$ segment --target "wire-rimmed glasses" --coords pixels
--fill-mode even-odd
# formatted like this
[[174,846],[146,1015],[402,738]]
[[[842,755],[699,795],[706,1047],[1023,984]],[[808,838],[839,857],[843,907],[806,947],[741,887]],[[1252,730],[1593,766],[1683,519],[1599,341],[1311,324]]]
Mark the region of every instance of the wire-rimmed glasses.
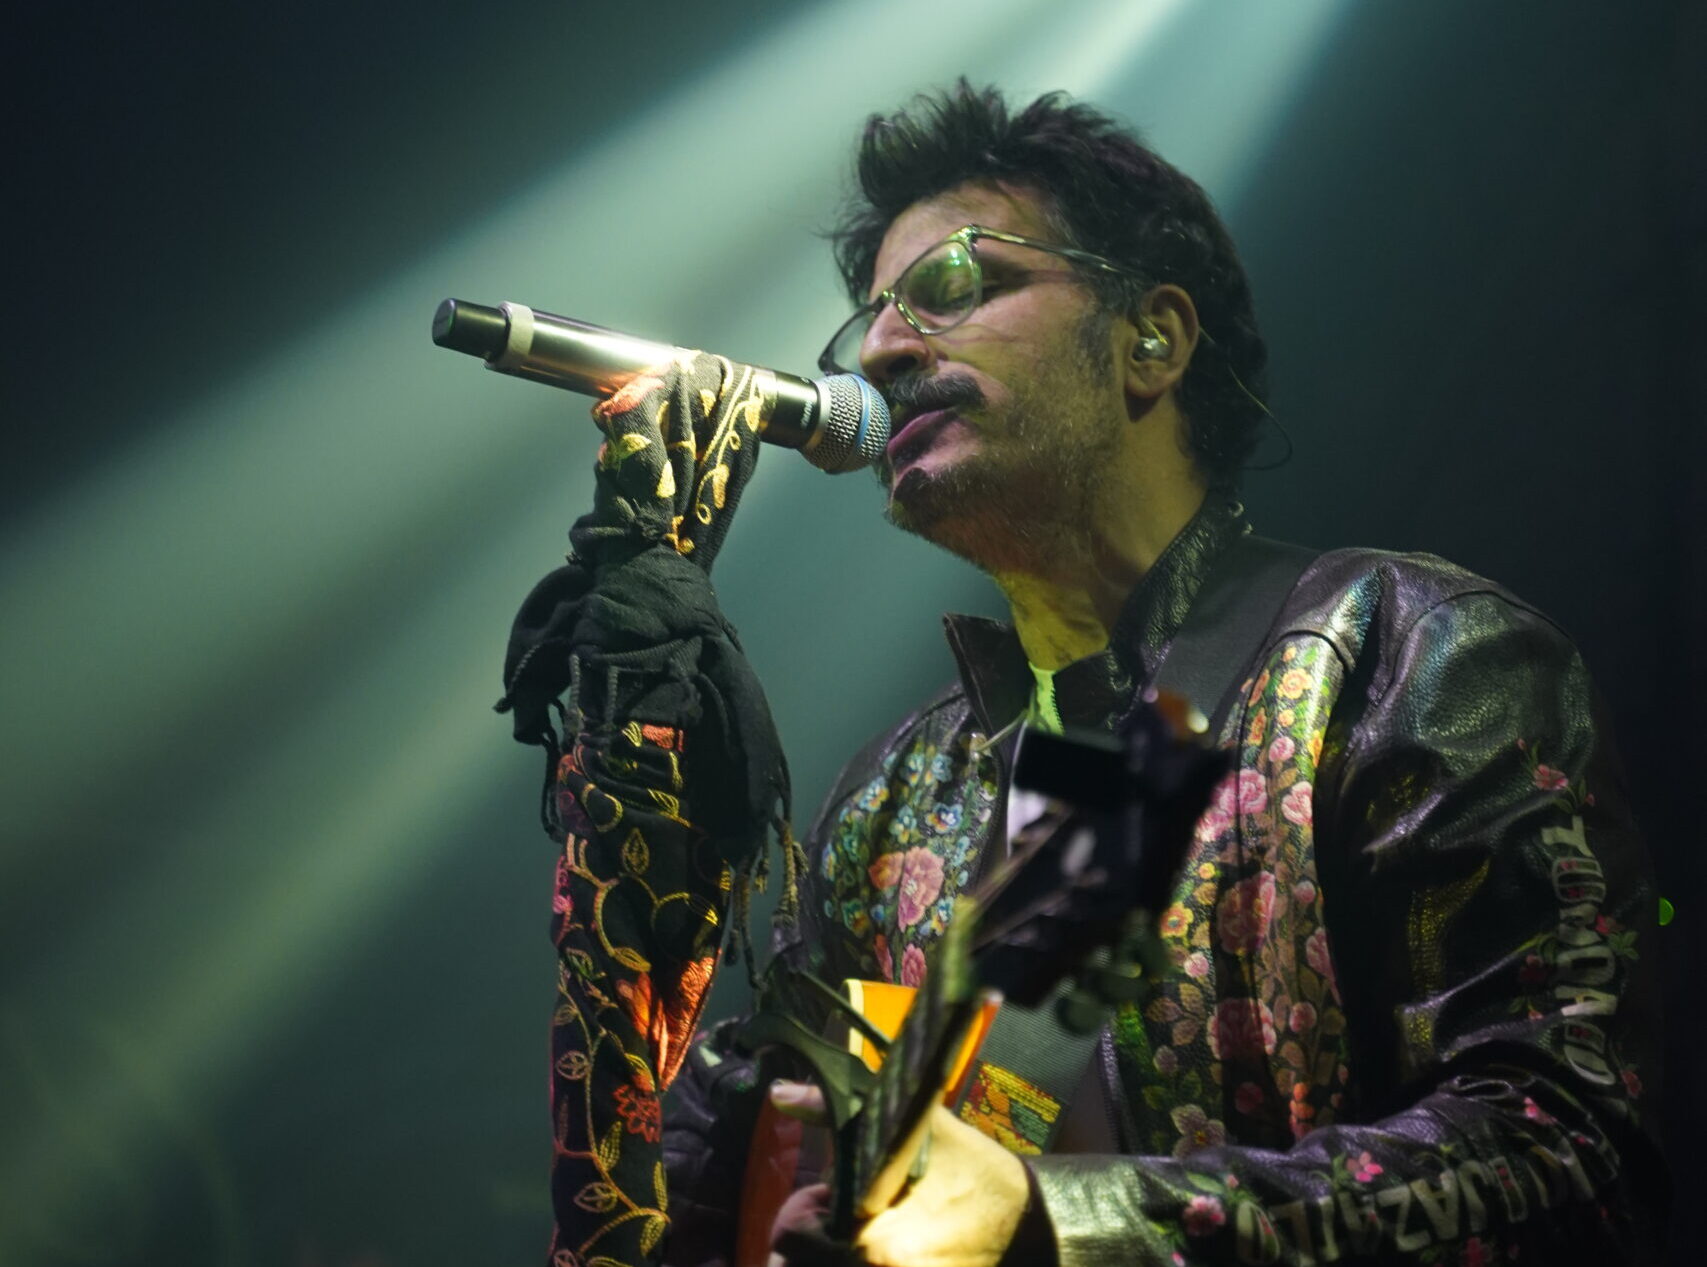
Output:
[[922,253],[899,275],[894,285],[857,309],[826,344],[817,364],[824,375],[859,371],[859,352],[868,331],[885,305],[893,302],[904,319],[922,335],[941,334],[965,322],[983,301],[983,271],[975,248],[980,238],[1035,248],[1118,275],[1129,276],[1131,272],[1091,253],[969,223]]

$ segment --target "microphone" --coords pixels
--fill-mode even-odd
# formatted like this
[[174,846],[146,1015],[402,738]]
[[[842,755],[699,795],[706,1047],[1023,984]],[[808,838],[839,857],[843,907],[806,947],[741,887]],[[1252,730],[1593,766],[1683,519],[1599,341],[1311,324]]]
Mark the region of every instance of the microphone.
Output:
[[[681,356],[683,349],[644,340],[595,325],[506,302],[496,308],[447,298],[435,312],[432,335],[436,345],[483,358],[489,369],[589,395],[609,396],[640,371]],[[829,473],[841,473],[869,466],[882,456],[890,434],[890,417],[885,401],[864,378],[848,373],[814,380],[756,367],[766,405],[758,426],[761,440],[800,450],[807,459]]]

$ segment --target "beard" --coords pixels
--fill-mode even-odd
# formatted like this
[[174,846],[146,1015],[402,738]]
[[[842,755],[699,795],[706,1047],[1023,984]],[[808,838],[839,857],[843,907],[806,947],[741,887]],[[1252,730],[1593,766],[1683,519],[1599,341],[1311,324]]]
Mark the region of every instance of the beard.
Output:
[[1048,363],[1049,370],[1016,385],[1006,406],[993,413],[973,381],[951,375],[913,381],[898,379],[889,390],[892,406],[917,411],[953,407],[979,432],[980,448],[944,469],[906,468],[897,483],[888,458],[878,465],[878,478],[889,492],[886,516],[897,527],[937,544],[989,573],[1020,572],[1043,575],[1060,572],[1064,560],[1090,557],[1095,521],[1113,478],[1120,435],[1117,422],[1100,410],[1091,384],[1105,381],[1111,365],[1107,314],[1093,313]]

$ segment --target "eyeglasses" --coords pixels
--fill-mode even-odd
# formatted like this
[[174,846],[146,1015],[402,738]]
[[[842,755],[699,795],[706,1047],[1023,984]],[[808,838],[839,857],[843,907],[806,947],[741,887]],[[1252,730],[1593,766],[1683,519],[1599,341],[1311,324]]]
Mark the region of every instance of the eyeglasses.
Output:
[[1130,272],[1095,254],[970,224],[924,251],[903,271],[892,286],[855,311],[827,343],[817,365],[824,375],[859,371],[859,353],[866,336],[884,306],[893,302],[901,316],[921,335],[942,334],[965,322],[983,301],[983,272],[975,247],[980,238],[1039,249],[1116,275],[1133,276]]

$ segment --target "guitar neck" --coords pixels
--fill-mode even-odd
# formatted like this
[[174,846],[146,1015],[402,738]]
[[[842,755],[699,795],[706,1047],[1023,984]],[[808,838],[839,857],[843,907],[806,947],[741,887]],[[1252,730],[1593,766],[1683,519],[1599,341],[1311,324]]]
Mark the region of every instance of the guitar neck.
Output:
[[851,1239],[862,1200],[942,1095],[957,1053],[984,1005],[971,959],[978,914],[974,899],[958,898],[948,927],[934,952],[930,971],[882,1061],[873,1088],[851,1130],[850,1146],[841,1151],[833,1185],[831,1235]]

